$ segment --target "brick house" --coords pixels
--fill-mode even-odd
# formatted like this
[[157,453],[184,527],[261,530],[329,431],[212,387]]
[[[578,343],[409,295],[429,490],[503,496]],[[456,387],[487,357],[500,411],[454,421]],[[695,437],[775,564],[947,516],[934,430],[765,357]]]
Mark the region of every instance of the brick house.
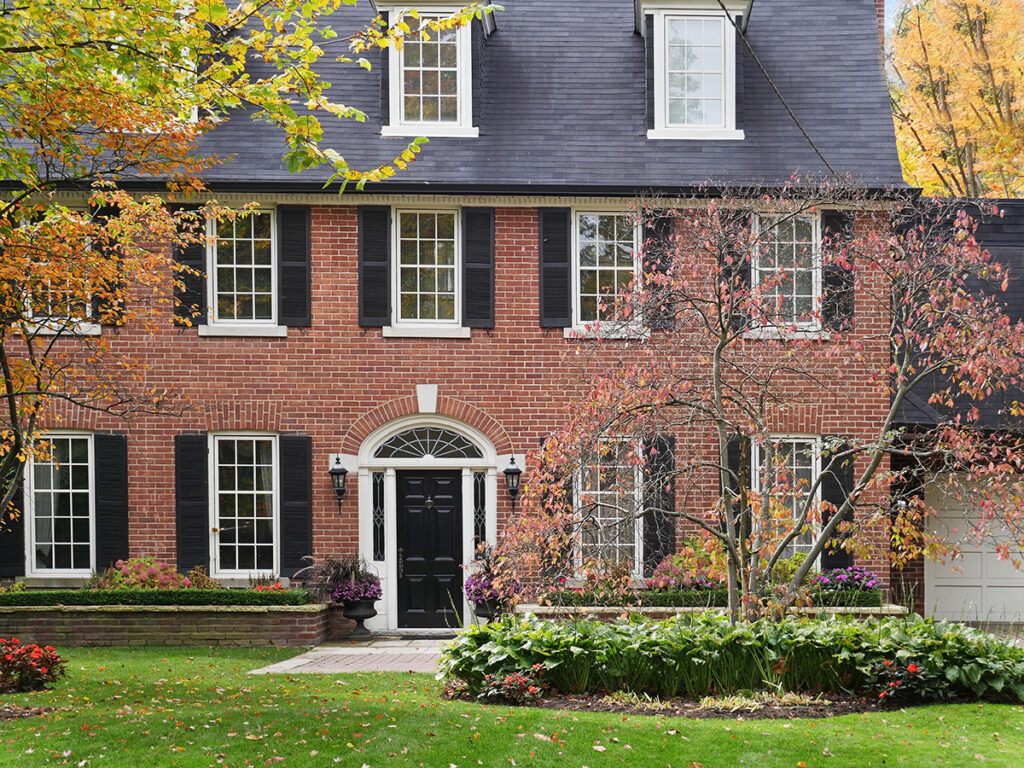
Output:
[[[377,628],[440,628],[460,620],[462,570],[478,540],[492,541],[512,510],[501,475],[513,456],[520,462],[557,425],[580,385],[561,374],[573,330],[596,318],[598,282],[626,283],[639,269],[635,261],[589,264],[588,249],[635,253],[643,240],[624,215],[640,194],[685,195],[711,179],[725,185],[781,185],[795,173],[821,174],[823,161],[872,190],[902,185],[879,46],[882,0],[822,0],[811,10],[800,0],[725,0],[726,13],[716,0],[591,0],[558,4],[518,0],[493,19],[383,56],[371,74],[329,63],[325,75],[370,117],[365,125],[329,125],[326,144],[344,147],[351,163],[365,167],[382,162],[417,134],[432,137],[422,159],[393,182],[338,196],[314,173],[291,175],[281,166],[279,137],[250,120],[229,121],[204,139],[207,151],[233,158],[210,172],[207,181],[221,203],[259,202],[259,212],[234,224],[210,225],[210,245],[174,255],[207,275],[191,281],[184,299],[201,307],[203,316],[194,329],[167,324],[155,337],[127,327],[111,333],[113,345],[148,361],[150,380],[187,395],[194,406],[182,418],[150,417],[124,423],[97,413],[63,412],[51,437],[63,462],[33,467],[26,492],[24,533],[0,541],[0,575],[39,584],[77,583],[122,556],[152,554],[185,570],[199,564],[230,584],[264,573],[288,577],[313,557],[358,552],[377,568],[385,587]],[[862,354],[828,362],[851,383],[843,395],[793,409],[779,428],[810,456],[818,436],[869,433],[889,409],[885,394],[860,383],[885,360],[886,347],[877,343]],[[369,12],[362,6],[336,13],[341,36],[367,23]],[[888,576],[887,543],[881,530],[867,566]],[[339,504],[327,471],[337,464],[348,469],[348,491]],[[660,546],[640,530],[634,541],[637,568]],[[813,250],[822,222],[813,221],[793,237]],[[862,315],[855,331],[866,337],[886,319]],[[581,11],[594,21],[579,33]],[[378,1],[383,13],[400,10]]]

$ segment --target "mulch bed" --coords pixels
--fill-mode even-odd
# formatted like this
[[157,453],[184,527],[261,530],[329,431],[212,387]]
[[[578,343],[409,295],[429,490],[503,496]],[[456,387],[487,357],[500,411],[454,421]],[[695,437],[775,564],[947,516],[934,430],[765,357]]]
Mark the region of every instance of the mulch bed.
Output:
[[52,711],[52,708],[38,707],[27,707],[11,705],[0,705],[0,721],[4,721],[39,716]]
[[600,696],[592,695],[571,695],[545,698],[538,706],[546,708],[572,711],[618,713],[636,715],[683,717],[695,719],[733,719],[742,720],[812,718],[819,719],[891,708],[880,706],[875,702],[862,698],[854,697],[830,696],[824,701],[810,705],[787,706],[779,705],[766,705],[756,710],[702,709],[693,701],[673,700],[663,702],[659,705],[627,704],[609,701]]

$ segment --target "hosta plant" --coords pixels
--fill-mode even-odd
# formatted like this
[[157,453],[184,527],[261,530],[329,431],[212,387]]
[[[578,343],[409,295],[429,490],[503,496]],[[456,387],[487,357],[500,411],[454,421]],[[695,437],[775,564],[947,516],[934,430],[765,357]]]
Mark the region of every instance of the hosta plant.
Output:
[[915,618],[860,621],[838,617],[817,620],[793,617],[734,624],[723,614],[703,613],[656,622],[635,617],[617,623],[544,621],[532,616],[507,616],[491,624],[466,628],[445,650],[440,667],[442,677],[461,679],[475,696],[483,690],[485,677],[499,678],[541,664],[551,690],[561,693],[605,693],[624,690],[666,698],[682,696],[694,700],[746,691],[766,691],[829,694],[855,693],[875,696],[892,681],[885,661],[901,665],[901,674],[914,678],[900,684],[907,700],[926,701],[948,697],[1024,702],[1024,649],[964,625]]

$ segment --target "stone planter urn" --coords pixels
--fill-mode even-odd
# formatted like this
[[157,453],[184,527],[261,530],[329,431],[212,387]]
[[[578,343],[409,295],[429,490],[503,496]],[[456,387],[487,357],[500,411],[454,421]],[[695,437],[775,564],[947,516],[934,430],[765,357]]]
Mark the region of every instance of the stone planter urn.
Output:
[[501,612],[501,604],[499,600],[495,599],[491,599],[486,601],[474,604],[474,613],[477,617],[486,621],[490,621],[499,616]]
[[374,608],[376,600],[372,599],[362,599],[364,600],[344,601],[342,613],[344,617],[356,622],[356,626],[349,637],[356,639],[364,639],[370,637],[370,632],[364,625],[365,621],[376,616],[378,611]]

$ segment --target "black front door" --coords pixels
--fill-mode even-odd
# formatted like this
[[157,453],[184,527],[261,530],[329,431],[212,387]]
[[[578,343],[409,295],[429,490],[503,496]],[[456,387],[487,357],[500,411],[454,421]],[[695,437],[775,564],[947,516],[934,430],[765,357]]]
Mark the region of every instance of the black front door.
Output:
[[463,598],[463,577],[461,564],[462,514],[461,471],[398,471],[397,476],[398,613],[398,628],[441,628],[461,626]]

